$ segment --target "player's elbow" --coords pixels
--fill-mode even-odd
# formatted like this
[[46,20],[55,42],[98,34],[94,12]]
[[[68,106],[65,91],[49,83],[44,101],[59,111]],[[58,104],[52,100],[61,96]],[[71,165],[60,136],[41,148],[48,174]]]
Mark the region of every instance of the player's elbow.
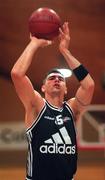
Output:
[[21,78],[21,74],[15,69],[13,68],[11,71],[11,76],[12,80],[19,79]]
[[92,78],[88,84],[88,91],[92,93],[94,92],[95,87],[95,83],[93,79]]

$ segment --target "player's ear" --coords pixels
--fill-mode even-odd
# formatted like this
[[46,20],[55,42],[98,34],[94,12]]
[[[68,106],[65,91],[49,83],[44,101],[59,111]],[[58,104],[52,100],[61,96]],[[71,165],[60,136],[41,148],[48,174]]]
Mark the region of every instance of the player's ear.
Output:
[[43,84],[41,88],[41,90],[44,94],[45,90],[45,85]]

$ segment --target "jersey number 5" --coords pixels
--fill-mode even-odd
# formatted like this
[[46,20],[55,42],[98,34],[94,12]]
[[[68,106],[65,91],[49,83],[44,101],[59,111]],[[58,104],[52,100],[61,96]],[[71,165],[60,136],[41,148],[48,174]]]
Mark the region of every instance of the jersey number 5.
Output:
[[62,115],[58,115],[57,117],[56,115],[55,124],[58,125],[62,125],[63,123]]

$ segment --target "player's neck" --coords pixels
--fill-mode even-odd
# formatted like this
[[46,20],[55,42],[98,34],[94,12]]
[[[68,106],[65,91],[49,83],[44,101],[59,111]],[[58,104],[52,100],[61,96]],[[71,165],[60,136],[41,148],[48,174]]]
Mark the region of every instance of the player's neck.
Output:
[[52,96],[54,97],[50,96],[46,96],[45,99],[52,105],[59,108],[62,107],[63,101],[65,99],[55,96],[56,97]]

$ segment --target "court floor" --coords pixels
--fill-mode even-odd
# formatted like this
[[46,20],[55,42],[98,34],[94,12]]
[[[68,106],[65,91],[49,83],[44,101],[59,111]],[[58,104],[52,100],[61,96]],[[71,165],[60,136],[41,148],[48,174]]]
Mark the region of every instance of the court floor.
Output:
[[[87,165],[83,166],[84,165],[80,166],[79,165],[78,169],[75,179],[76,180],[105,180],[105,166],[103,165],[91,165],[85,166]],[[12,168],[14,167],[10,168],[9,167],[7,168],[1,168],[0,171],[0,180],[24,180],[25,178],[25,170],[26,169],[17,167]]]

